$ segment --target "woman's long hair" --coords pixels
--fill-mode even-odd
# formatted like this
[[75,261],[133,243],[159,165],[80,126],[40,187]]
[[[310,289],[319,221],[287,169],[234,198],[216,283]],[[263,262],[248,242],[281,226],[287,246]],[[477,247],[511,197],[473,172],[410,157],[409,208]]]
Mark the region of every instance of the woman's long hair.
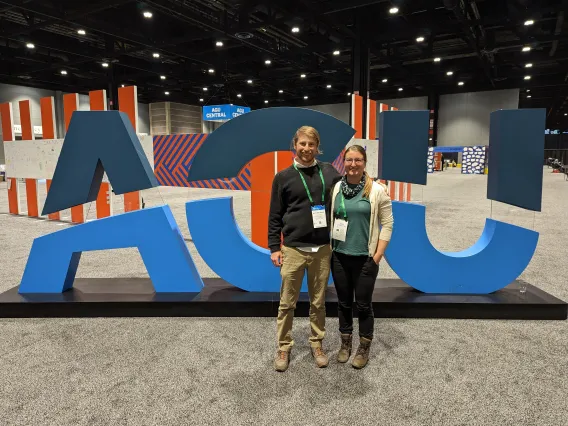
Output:
[[[372,188],[373,184],[373,180],[368,175],[366,171],[364,171],[365,185],[363,189],[363,197],[369,198]],[[365,167],[367,162],[367,157],[365,149],[359,145],[353,145],[348,148],[345,151],[343,159],[345,160],[347,153],[351,151],[355,151],[361,154],[363,156]]]

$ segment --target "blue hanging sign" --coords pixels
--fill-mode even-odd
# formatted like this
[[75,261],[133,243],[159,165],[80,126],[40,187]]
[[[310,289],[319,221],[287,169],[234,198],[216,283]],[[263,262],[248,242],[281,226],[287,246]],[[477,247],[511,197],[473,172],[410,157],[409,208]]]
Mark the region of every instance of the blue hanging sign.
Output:
[[250,112],[250,108],[229,104],[223,105],[203,106],[203,121],[227,121],[233,118],[235,118],[243,114]]

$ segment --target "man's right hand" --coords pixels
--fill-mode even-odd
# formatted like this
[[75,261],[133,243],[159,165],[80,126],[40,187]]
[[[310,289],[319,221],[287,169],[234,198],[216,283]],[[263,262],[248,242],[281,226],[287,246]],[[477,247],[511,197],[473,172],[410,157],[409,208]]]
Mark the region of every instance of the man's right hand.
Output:
[[282,264],[283,256],[281,251],[278,251],[271,253],[271,260],[273,264],[275,267],[279,267],[283,265]]

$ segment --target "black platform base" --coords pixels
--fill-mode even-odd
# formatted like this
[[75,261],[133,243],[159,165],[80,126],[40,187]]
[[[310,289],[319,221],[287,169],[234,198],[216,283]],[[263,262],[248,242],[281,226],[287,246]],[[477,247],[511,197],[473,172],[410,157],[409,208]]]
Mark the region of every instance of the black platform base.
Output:
[[[73,289],[61,294],[47,294],[19,295],[16,287],[0,295],[0,318],[76,317],[276,317],[279,303],[279,293],[249,293],[234,287],[220,279],[204,279],[205,287],[201,293],[179,293],[155,294],[150,279],[77,279]],[[398,279],[379,279],[372,299],[376,318],[439,318],[474,319],[567,320],[568,304],[529,284],[525,284],[526,292],[520,293],[521,282],[516,281],[504,289],[489,295],[435,295],[418,292]],[[337,298],[334,287],[329,287],[326,297],[326,314],[330,317],[337,316]],[[308,294],[302,294],[297,304],[295,316],[308,316],[309,310]]]

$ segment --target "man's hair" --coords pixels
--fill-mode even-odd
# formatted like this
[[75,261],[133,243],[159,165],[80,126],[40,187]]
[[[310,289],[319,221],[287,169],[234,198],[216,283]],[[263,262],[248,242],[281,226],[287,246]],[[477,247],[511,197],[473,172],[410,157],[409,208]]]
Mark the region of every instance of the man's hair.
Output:
[[296,132],[293,138],[292,145],[294,149],[301,135],[303,135],[311,139],[316,142],[316,145],[318,149],[318,154],[322,154],[322,151],[320,149],[320,136],[318,131],[314,128],[310,126],[301,126]]

